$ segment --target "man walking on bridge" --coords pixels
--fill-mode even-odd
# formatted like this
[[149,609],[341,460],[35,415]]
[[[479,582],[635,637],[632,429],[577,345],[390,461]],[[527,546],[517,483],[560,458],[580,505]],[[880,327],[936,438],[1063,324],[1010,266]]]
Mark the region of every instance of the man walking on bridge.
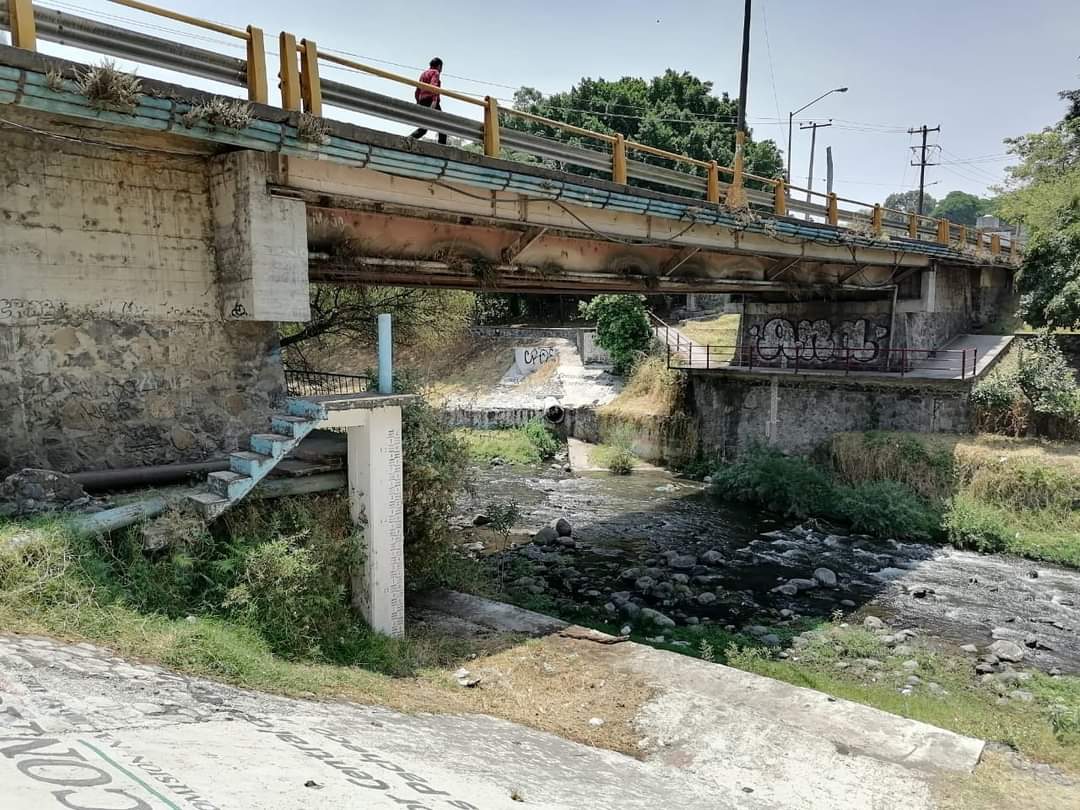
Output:
[[[429,63],[429,69],[422,72],[419,78],[419,82],[441,88],[441,72],[443,65],[441,58],[435,57]],[[417,104],[441,111],[440,94],[428,88],[418,86],[415,91],[415,99]],[[419,128],[410,135],[416,140],[425,136],[429,130],[423,128]],[[447,136],[441,132],[438,136],[438,143],[443,145],[447,144]]]

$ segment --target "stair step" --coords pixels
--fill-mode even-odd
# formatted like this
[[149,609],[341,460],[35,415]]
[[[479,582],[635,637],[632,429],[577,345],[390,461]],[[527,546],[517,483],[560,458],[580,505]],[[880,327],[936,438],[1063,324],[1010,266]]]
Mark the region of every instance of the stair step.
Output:
[[230,501],[214,493],[208,492],[202,492],[188,496],[187,500],[204,519],[211,520],[217,517],[225,511],[230,504]]
[[271,419],[271,429],[273,433],[288,436],[294,438],[301,438],[308,433],[314,425],[311,420],[300,416],[284,415],[274,415]]
[[260,478],[274,466],[274,459],[268,455],[249,451],[241,451],[230,454],[230,469],[234,472],[254,478]]
[[248,475],[229,470],[213,472],[208,477],[208,484],[211,492],[232,501],[238,500],[254,485],[253,479]]
[[278,459],[287,454],[295,445],[295,438],[275,433],[262,433],[251,435],[249,444],[252,451]]
[[286,409],[289,415],[314,420],[321,420],[326,418],[326,411],[323,405],[307,400],[294,398],[286,399]]

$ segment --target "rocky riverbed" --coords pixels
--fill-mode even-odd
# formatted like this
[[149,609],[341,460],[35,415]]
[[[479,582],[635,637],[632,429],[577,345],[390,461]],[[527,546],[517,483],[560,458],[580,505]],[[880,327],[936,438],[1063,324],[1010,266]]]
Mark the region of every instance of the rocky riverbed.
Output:
[[[1080,571],[1008,557],[964,552],[947,547],[852,535],[817,522],[783,523],[756,512],[723,504],[700,484],[659,473],[636,473],[630,477],[567,474],[560,465],[528,469],[501,465],[477,468],[477,494],[461,500],[460,535],[462,544],[477,553],[499,553],[514,575],[507,587],[519,593],[550,598],[560,612],[588,611],[614,624],[633,623],[661,633],[677,625],[718,624],[776,646],[811,619],[842,613],[884,620],[891,628],[911,630],[929,641],[965,649],[987,667],[1018,663],[1051,672],[1080,673]],[[522,515],[511,548],[495,552],[496,538],[488,529],[470,525],[489,503],[518,502]]]

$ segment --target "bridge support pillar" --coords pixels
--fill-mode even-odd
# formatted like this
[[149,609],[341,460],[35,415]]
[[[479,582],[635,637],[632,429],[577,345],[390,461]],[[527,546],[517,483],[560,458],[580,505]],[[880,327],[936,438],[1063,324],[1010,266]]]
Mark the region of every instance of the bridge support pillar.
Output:
[[362,538],[351,578],[351,602],[375,631],[394,637],[404,636],[404,558],[402,438],[401,407],[385,406],[357,413],[362,423],[348,427],[348,479],[351,516]]
[[268,161],[276,159],[261,152],[239,151],[213,158],[210,178],[215,250],[222,316],[229,320],[276,321],[309,321],[307,226],[305,203],[301,200],[271,196],[267,189]]

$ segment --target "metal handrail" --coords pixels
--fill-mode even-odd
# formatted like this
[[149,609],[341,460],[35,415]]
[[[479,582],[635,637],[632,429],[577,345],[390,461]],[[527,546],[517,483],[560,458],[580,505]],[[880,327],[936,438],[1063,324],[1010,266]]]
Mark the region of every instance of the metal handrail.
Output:
[[[755,363],[762,368],[789,368],[786,363],[792,363],[794,372],[798,373],[810,362],[813,370],[843,370],[845,374],[862,370],[897,373],[902,377],[920,368],[931,371],[957,371],[961,380],[976,376],[978,365],[977,349],[933,349],[913,347],[875,348],[873,357],[868,360],[860,360],[857,354],[866,350],[846,345],[832,349],[834,356],[826,359],[806,355],[816,351],[815,346],[799,341],[791,343],[762,346],[749,343],[699,345],[688,342],[688,350],[684,353],[677,343],[673,350],[670,340],[666,340],[668,367],[675,369],[701,369],[743,367],[753,370]],[[693,358],[695,349],[699,357],[704,353],[705,365],[694,365]],[[672,363],[673,358],[686,358],[686,363]],[[712,362],[714,356],[731,358]],[[659,323],[666,326],[661,320],[652,316]],[[898,364],[892,361],[899,356]]]
[[315,371],[303,369],[285,368],[284,373],[287,393],[291,396],[314,396],[356,394],[365,393],[372,387],[373,379],[365,375]]
[[[841,210],[840,202],[866,207],[870,213],[870,229],[876,238],[904,228],[887,215],[899,215],[907,226],[907,238],[953,246],[953,230],[959,228],[960,244],[999,255],[1003,247],[1014,258],[1017,240],[1000,234],[987,234],[937,219],[786,184],[782,178],[770,178],[643,144],[627,140],[620,134],[598,132],[522,110],[500,107],[493,96],[481,97],[440,86],[432,85],[319,48],[312,40],[297,40],[292,34],[281,32],[280,44],[282,108],[322,115],[322,99],[344,108],[370,113],[393,120],[426,125],[464,137],[482,137],[485,154],[499,157],[502,142],[500,118],[510,116],[539,123],[566,133],[610,145],[610,153],[578,148],[527,133],[508,129],[504,141],[542,157],[609,172],[616,183],[626,184],[631,177],[702,194],[711,203],[721,203],[722,190],[733,205],[772,206],[774,216],[786,216],[789,210],[824,219],[831,226],[866,220],[867,213]],[[250,101],[269,103],[263,32],[257,27],[236,28],[136,0],[112,0],[108,2],[243,40],[247,46],[247,60],[241,60],[57,11],[29,0],[0,0],[0,12],[6,12],[15,47],[35,50],[38,25],[43,38],[247,87]],[[483,108],[483,124],[414,105],[397,106],[398,100],[319,78],[319,60]],[[705,177],[640,161],[627,161],[627,149],[705,171]],[[793,199],[793,191],[826,200],[823,206]],[[744,187],[748,181],[765,185],[767,193]],[[720,173],[731,178],[726,185],[719,182]]]

